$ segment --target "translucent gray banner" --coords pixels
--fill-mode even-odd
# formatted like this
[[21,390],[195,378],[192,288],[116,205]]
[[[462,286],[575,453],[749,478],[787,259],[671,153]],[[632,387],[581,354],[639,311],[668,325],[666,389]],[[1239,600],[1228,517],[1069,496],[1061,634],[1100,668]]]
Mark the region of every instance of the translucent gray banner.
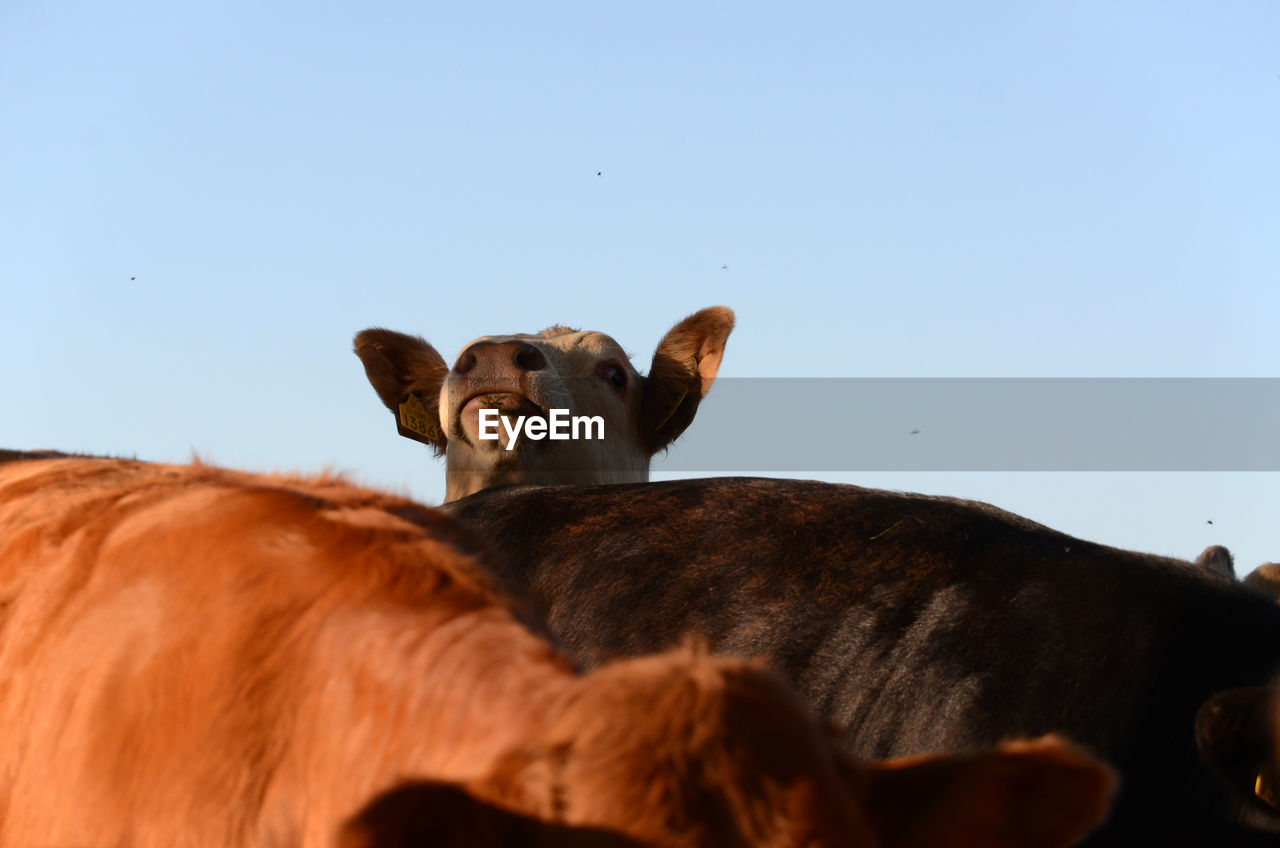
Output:
[[700,407],[695,421],[655,466],[663,471],[719,472],[896,471],[1280,471],[1280,379],[999,379],[777,379],[719,379]]

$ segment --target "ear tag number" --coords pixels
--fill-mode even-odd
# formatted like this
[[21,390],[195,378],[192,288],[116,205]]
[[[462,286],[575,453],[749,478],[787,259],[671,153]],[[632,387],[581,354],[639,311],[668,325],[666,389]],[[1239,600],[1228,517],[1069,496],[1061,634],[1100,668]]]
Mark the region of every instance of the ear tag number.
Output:
[[428,412],[420,397],[416,394],[410,394],[408,398],[398,406],[398,427],[400,434],[413,439],[429,443],[439,441],[441,437],[440,429],[437,421]]

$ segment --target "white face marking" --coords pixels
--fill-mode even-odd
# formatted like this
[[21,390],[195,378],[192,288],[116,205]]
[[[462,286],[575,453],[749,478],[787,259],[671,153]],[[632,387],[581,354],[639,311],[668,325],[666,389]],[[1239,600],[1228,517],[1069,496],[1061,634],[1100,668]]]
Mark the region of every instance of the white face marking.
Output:
[[[642,378],[618,343],[602,332],[581,331],[545,337],[519,334],[480,337],[463,348],[440,393],[441,422],[449,439],[446,450],[449,479],[449,500],[460,490],[474,491],[507,482],[614,482],[647,480],[648,456],[637,436]],[[604,438],[530,439],[524,429],[534,419],[549,419],[555,409],[566,410],[569,417],[586,417],[599,421]],[[496,439],[480,439],[481,410],[497,410]]]

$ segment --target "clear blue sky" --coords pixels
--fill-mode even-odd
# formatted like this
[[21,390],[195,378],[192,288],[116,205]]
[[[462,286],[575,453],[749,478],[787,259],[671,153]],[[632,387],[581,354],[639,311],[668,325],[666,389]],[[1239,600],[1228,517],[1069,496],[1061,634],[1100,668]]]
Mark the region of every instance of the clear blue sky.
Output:
[[[348,469],[357,479],[439,501],[444,469],[422,446],[398,438],[349,349],[354,331],[376,324],[423,334],[450,357],[473,336],[567,323],[612,332],[645,369],[657,339],[678,317],[719,302],[738,312],[722,376],[1280,376],[1275,331],[1280,295],[1280,4],[1257,2],[901,3],[412,3],[70,3],[12,0],[0,6],[0,443],[185,461],[194,451],[217,463],[260,469]],[[1186,557],[1215,542],[1234,549],[1241,572],[1280,555],[1280,474],[847,474],[836,479],[982,498],[1089,539]]]

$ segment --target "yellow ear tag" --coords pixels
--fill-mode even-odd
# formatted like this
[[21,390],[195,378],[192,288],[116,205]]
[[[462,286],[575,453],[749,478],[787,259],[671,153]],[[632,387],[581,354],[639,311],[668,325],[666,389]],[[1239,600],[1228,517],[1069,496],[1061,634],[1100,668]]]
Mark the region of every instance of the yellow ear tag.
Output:
[[669,409],[655,427],[654,430],[660,430],[672,417],[679,408],[688,393],[687,387],[674,402]]
[[1259,772],[1256,776],[1254,790],[1256,797],[1273,808],[1280,808],[1279,800],[1277,797],[1272,782],[1264,772]]
[[398,405],[398,429],[401,435],[420,441],[431,443],[439,441],[441,437],[440,429],[437,421],[428,412],[420,397],[416,394],[410,394],[406,400]]

